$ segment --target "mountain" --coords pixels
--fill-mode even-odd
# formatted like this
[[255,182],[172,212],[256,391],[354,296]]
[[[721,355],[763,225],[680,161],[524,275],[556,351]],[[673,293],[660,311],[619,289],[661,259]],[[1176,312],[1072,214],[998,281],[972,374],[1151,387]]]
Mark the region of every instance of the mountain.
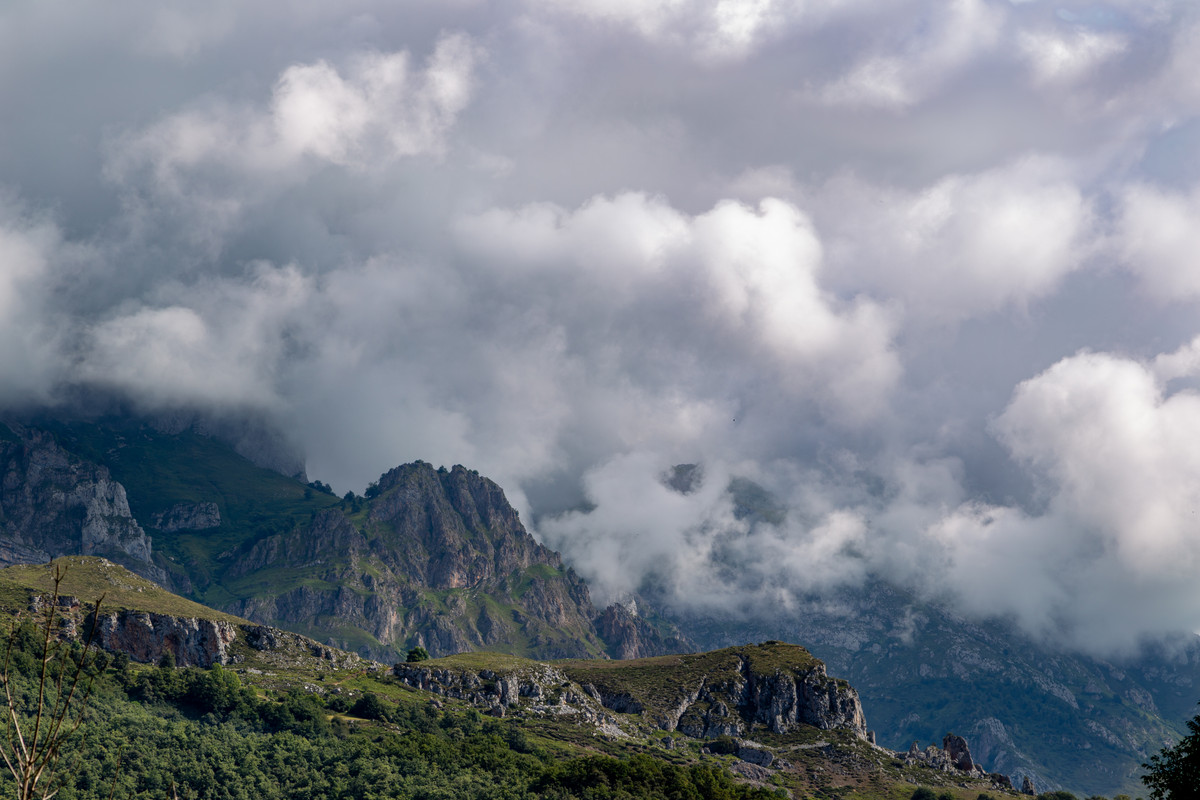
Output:
[[[126,418],[98,421],[27,421],[0,426],[0,563],[27,563],[70,554],[100,554],[194,601],[257,624],[276,626],[369,658],[392,663],[420,644],[437,657],[483,648],[536,659],[605,656],[632,659],[778,639],[801,642],[858,688],[881,745],[907,752],[912,741],[937,743],[950,730],[970,739],[978,762],[990,771],[1031,778],[1037,786],[1108,794],[1138,791],[1138,765],[1180,735],[1200,693],[1200,647],[1191,641],[1122,662],[1093,659],[1028,640],[1002,621],[971,620],[881,581],[826,594],[785,615],[700,616],[673,605],[668,594],[647,585],[639,596],[600,611],[592,606],[587,586],[561,558],[529,536],[498,485],[464,466],[442,469],[419,461],[389,470],[361,496],[336,497],[324,487],[257,466],[221,442],[188,428],[172,432]],[[736,514],[756,525],[779,524],[788,510],[750,480],[732,483]],[[681,466],[670,475],[684,492],[699,470]]]
[[554,553],[528,534],[497,484],[464,467],[438,468],[420,461],[388,471],[361,496],[335,497],[321,483],[310,484],[255,465],[223,443],[190,429],[169,433],[141,421],[113,420],[0,425],[0,564],[38,562],[66,554],[103,555],[190,598],[229,613],[292,630],[369,657],[392,661],[418,645],[437,655],[485,647],[535,657],[655,654],[683,644],[620,608],[597,613],[585,583]]

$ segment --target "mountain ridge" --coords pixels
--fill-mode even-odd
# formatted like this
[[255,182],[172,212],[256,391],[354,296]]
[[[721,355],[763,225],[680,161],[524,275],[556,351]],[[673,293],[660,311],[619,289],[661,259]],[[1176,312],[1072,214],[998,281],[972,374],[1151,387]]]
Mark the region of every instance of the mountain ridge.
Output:
[[[71,495],[70,486],[107,481],[128,492],[128,513],[92,514],[119,532],[135,524],[145,537],[150,559],[139,559],[118,547],[111,556],[195,600],[380,660],[394,661],[419,644],[437,655],[487,647],[540,658],[603,655],[631,658],[781,638],[803,642],[864,692],[863,700],[885,744],[900,751],[913,741],[937,742],[948,729],[965,733],[975,741],[977,761],[1049,788],[1069,786],[1093,792],[1136,791],[1136,766],[1178,734],[1200,680],[1200,648],[1184,649],[1181,661],[1161,656],[1128,667],[1043,651],[1001,626],[967,620],[878,582],[784,619],[699,618],[648,592],[597,611],[581,578],[527,532],[497,485],[466,467],[440,468],[418,461],[386,471],[364,494],[335,497],[320,483],[308,484],[252,465],[223,445],[189,430],[171,434],[122,420],[114,425],[59,423],[38,429],[0,426],[0,465],[7,489],[0,496],[0,557],[37,554],[13,549],[33,540],[7,499],[43,486],[47,509]],[[86,512],[61,513],[47,529],[60,551],[83,552]],[[751,495],[739,505],[753,524],[771,524],[782,508],[760,488],[743,481],[737,490]],[[30,449],[54,456],[59,484],[28,468]]]

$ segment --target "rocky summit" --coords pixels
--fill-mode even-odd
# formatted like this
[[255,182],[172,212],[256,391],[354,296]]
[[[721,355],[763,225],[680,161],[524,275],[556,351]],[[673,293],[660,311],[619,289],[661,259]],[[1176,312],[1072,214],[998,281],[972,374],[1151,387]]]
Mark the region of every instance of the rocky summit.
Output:
[[[384,657],[419,645],[437,655],[485,647],[514,648],[543,657],[568,657],[600,652],[605,647],[594,632],[588,588],[574,572],[564,567],[558,555],[536,542],[522,525],[497,484],[459,465],[447,471],[418,461],[389,471],[371,488],[369,497],[348,499],[285,532],[262,537],[233,555],[223,577],[229,585],[248,588],[243,598],[224,605],[232,613],[325,636],[332,643]],[[368,633],[366,648],[352,636],[338,636],[335,627]],[[280,577],[267,585],[261,578],[267,575]]]
[[163,432],[162,426],[113,420],[0,424],[0,564],[40,563],[65,554],[103,555],[187,597],[255,622],[282,627],[369,657],[392,661],[418,645],[437,656],[485,647],[533,657],[643,656],[688,649],[682,639],[618,605],[599,613],[592,605],[586,584],[553,552],[530,536],[498,484],[465,467],[437,468],[421,460],[387,471],[361,495],[334,496],[327,488],[254,465],[223,443],[190,429]]

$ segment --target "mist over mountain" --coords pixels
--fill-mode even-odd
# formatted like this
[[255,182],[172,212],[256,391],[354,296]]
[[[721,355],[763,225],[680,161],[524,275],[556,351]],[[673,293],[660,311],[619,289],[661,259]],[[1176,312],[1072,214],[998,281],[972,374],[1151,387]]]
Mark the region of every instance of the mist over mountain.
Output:
[[[807,595],[884,580],[974,618],[1007,618],[1035,639],[1098,655],[1129,654],[1146,641],[1200,629],[1195,513],[1200,493],[1196,231],[1200,197],[1199,13],[1190,2],[1013,2],[998,0],[868,2],[691,0],[645,4],[532,0],[506,5],[364,1],[347,4],[215,3],[198,10],[152,3],[6,4],[0,25],[0,409],[73,409],[82,397],[115,397],[130,413],[206,426],[231,441],[251,430],[272,430],[271,445],[242,438],[244,451],[356,493],[403,460],[467,464],[498,481],[542,540],[560,551],[603,599],[618,599],[653,578],[688,607],[739,610],[796,604]],[[740,513],[729,484],[753,480],[787,513],[773,520]],[[701,464],[704,480],[683,494],[660,479],[676,464]]]

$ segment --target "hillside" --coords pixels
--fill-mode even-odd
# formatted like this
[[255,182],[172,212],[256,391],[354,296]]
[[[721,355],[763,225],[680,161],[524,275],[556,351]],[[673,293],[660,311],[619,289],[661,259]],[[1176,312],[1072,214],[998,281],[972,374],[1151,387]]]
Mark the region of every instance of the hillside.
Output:
[[[46,608],[43,594],[56,567],[65,570],[53,619],[64,637],[82,637],[91,605],[79,597],[103,593],[108,613],[155,620],[177,631],[198,620],[229,625],[234,634],[223,660],[206,668],[139,665],[149,654],[109,643],[96,671],[97,690],[89,701],[105,712],[91,717],[71,752],[80,764],[59,796],[78,798],[108,796],[113,781],[130,798],[160,794],[172,783],[192,797],[354,797],[429,794],[446,797],[703,797],[710,798],[827,797],[901,800],[918,784],[938,787],[960,800],[1003,791],[980,773],[956,770],[940,750],[936,764],[881,750],[868,742],[856,693],[801,647],[774,642],[709,653],[626,661],[536,661],[499,653],[476,652],[387,669],[305,639],[231,617],[168,593],[104,559],[75,556],[44,565],[0,569],[0,615],[32,620],[27,608]],[[723,727],[697,725],[725,703]],[[37,637],[20,635],[15,646],[36,648]],[[112,658],[121,653],[134,656],[133,662]],[[21,656],[16,667],[35,663]]]

